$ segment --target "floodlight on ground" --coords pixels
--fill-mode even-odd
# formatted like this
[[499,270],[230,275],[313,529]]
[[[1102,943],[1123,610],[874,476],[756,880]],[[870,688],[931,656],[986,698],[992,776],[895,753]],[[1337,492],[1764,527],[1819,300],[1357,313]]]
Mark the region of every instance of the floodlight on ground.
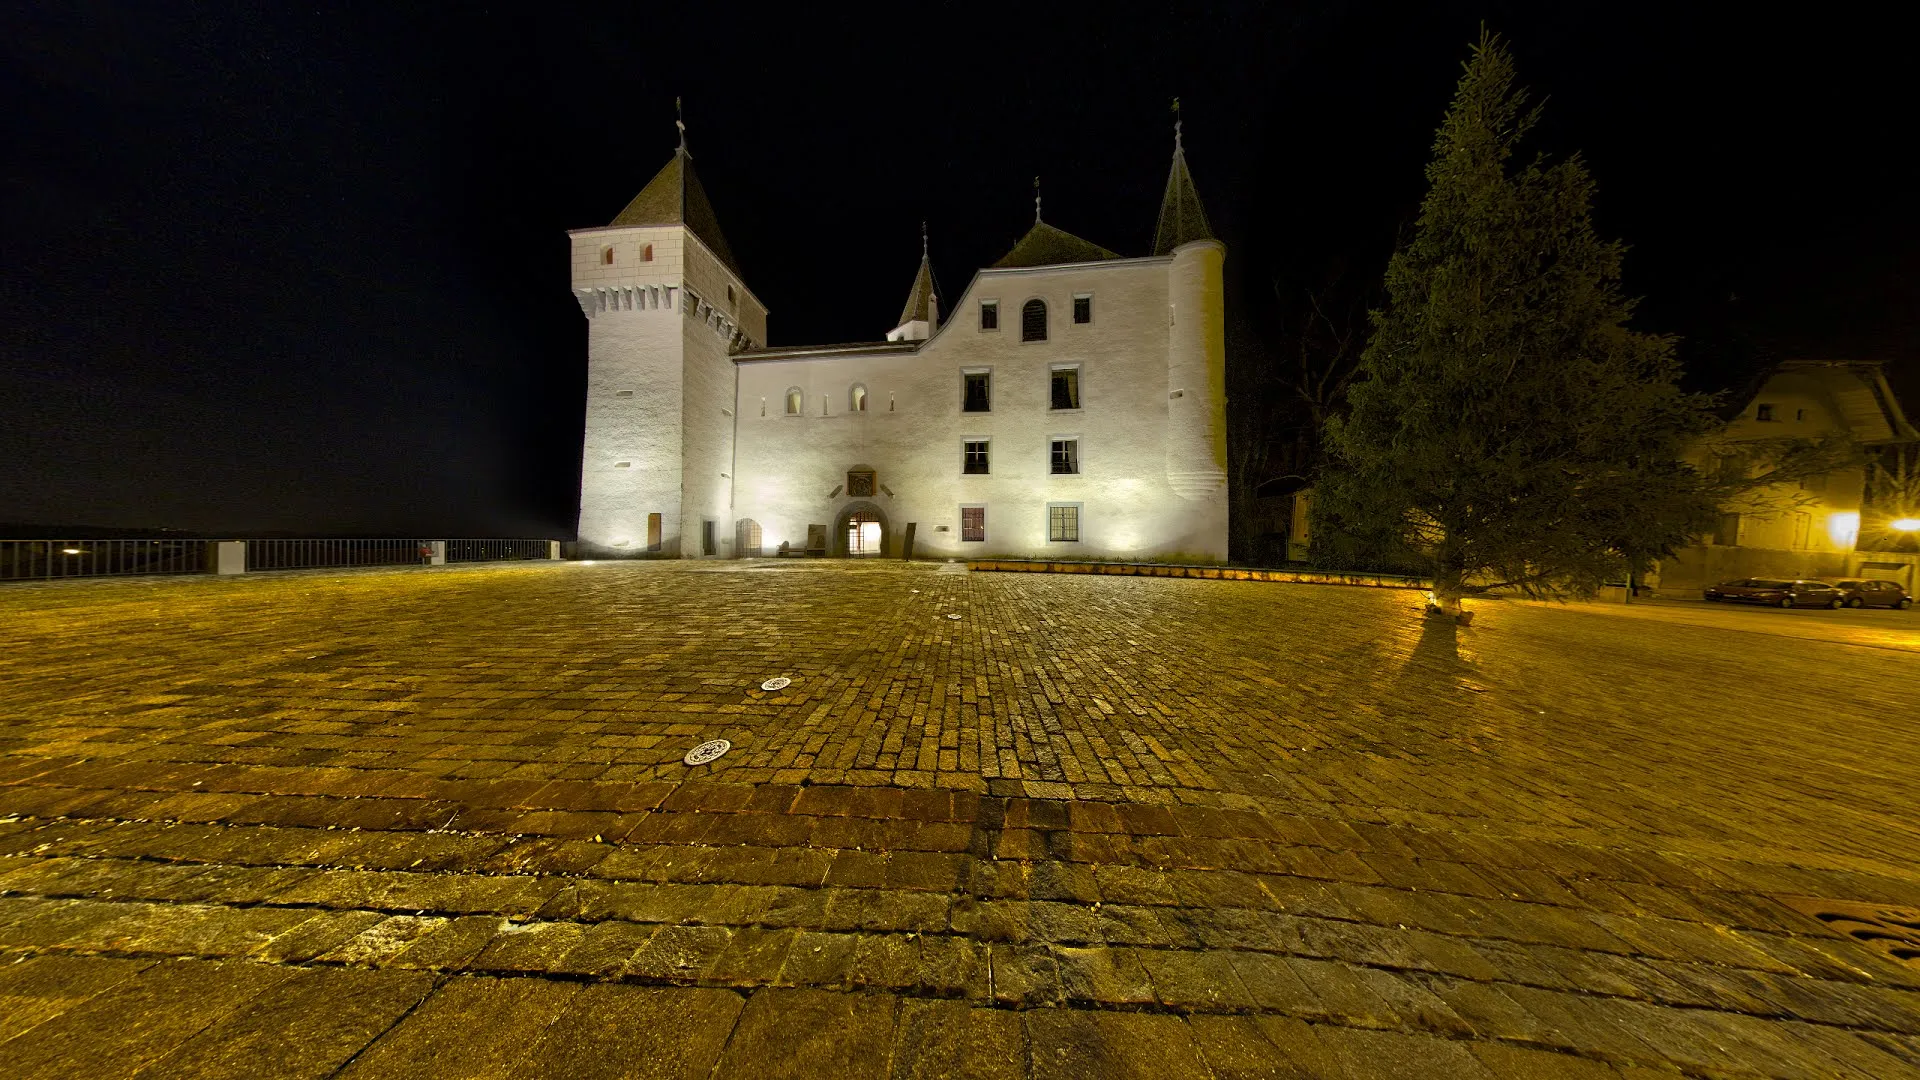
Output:
[[761,689],[765,691],[775,691],[783,689],[790,685],[792,681],[788,678],[783,676],[769,679],[765,681],[761,684]]
[[731,742],[725,739],[717,739],[705,742],[695,747],[686,754],[682,761],[689,766],[696,766],[706,764],[716,760],[731,749]]
[[1901,531],[1920,531],[1920,517],[1904,517],[1892,520],[1889,524],[1891,528]]

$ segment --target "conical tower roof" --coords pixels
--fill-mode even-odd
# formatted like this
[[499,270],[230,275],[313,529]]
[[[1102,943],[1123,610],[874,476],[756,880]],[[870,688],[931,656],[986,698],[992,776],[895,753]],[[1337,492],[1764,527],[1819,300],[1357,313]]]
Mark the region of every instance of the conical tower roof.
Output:
[[915,321],[930,321],[930,306],[936,294],[929,258],[923,250],[923,257],[905,306],[896,326]]
[[704,242],[736,274],[741,273],[720,229],[711,204],[691,165],[691,156],[682,145],[670,160],[611,223],[615,226],[684,225]]
[[1176,118],[1174,156],[1155,232],[1152,253],[1157,256],[1167,255],[1180,246],[1193,241],[1215,239],[1185,160],[1179,122]]

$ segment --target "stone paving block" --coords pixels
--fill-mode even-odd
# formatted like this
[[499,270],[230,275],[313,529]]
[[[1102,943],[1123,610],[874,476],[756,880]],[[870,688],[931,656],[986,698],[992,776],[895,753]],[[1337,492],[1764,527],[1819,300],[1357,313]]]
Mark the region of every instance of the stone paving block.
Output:
[[422,1000],[433,987],[432,975],[415,972],[379,972],[344,970],[309,970],[281,982],[190,1039],[151,1066],[156,1075],[251,1078],[266,1075],[291,1078],[329,1076]]
[[756,991],[748,1000],[712,1076],[732,1080],[800,1080],[814,1077],[887,1078],[889,1051],[894,1041],[898,1000],[890,995],[829,993],[825,991],[770,988]]
[[1329,1074],[1312,1071],[1298,1063],[1267,1038],[1255,1018],[1234,1016],[1194,1015],[1188,1019],[1188,1029],[1214,1080],[1310,1080]]
[[990,974],[993,999],[1000,1004],[1028,1007],[1059,1002],[1064,993],[1056,961],[1050,950],[1043,946],[1023,945],[995,945],[990,947]]
[[1167,1076],[1203,1076],[1208,1074],[1186,1026],[1179,1018],[1162,1014],[1104,1012],[1075,1009],[1043,1009],[1024,1013],[1033,1080],[1159,1080]]
[[83,1077],[106,1079],[128,1077],[152,1064],[224,1016],[247,1006],[297,974],[291,970],[241,962],[168,961],[156,964],[128,980],[60,1013],[6,1043],[9,1074],[23,1079]]
[[87,1000],[127,981],[153,965],[154,961],[92,957],[45,955],[15,959],[0,966],[0,1042],[13,1038]]
[[709,1075],[741,1013],[742,999],[732,991],[702,988],[599,985],[585,987],[572,997],[514,1071],[516,1075],[564,1077],[591,1080],[606,1078],[655,1078],[666,1080]]
[[971,1007],[964,1002],[917,999],[903,999],[895,1026],[891,1080],[941,1080],[963,1077],[973,1080],[1023,1080],[1028,1076],[1025,1031],[1019,1014],[1004,1010]]
[[419,1007],[356,1057],[340,1074],[343,1078],[418,1078],[426,1080],[448,1076],[499,1078],[512,1075],[540,1040],[540,1036],[582,988],[573,982],[551,982],[537,978],[453,978],[420,1003]]

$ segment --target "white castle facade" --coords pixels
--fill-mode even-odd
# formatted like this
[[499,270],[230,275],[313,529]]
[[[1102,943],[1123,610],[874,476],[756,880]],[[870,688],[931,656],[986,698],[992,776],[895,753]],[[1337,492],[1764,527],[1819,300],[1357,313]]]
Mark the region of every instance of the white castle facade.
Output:
[[916,557],[1006,557],[1224,562],[1227,556],[1223,246],[1210,232],[1176,133],[1175,154],[1150,256],[1125,258],[1040,221],[997,264],[979,271],[954,303],[941,305],[925,254],[899,323],[878,342],[810,347],[767,347],[767,309],[737,270],[684,146],[610,226],[571,231],[572,289],[588,319],[588,386],[578,542],[580,557],[750,557],[780,554],[901,555],[910,532]]

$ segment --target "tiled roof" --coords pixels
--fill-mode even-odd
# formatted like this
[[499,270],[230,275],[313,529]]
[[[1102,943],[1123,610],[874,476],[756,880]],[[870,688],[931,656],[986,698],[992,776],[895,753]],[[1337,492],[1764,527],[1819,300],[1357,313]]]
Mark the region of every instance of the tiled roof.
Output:
[[905,306],[896,327],[914,321],[929,321],[929,305],[936,295],[929,259],[924,255]]
[[1157,256],[1170,254],[1175,248],[1192,241],[1216,239],[1213,235],[1184,158],[1184,152],[1177,137],[1175,152],[1156,228],[1152,253]]
[[1040,221],[1036,221],[1032,227],[1007,255],[994,264],[992,268],[1020,268],[1119,259],[1123,256]]
[[672,158],[612,222],[612,226],[684,225],[697,236],[737,275],[740,271],[720,229],[711,204],[691,165],[689,156],[681,149]]

